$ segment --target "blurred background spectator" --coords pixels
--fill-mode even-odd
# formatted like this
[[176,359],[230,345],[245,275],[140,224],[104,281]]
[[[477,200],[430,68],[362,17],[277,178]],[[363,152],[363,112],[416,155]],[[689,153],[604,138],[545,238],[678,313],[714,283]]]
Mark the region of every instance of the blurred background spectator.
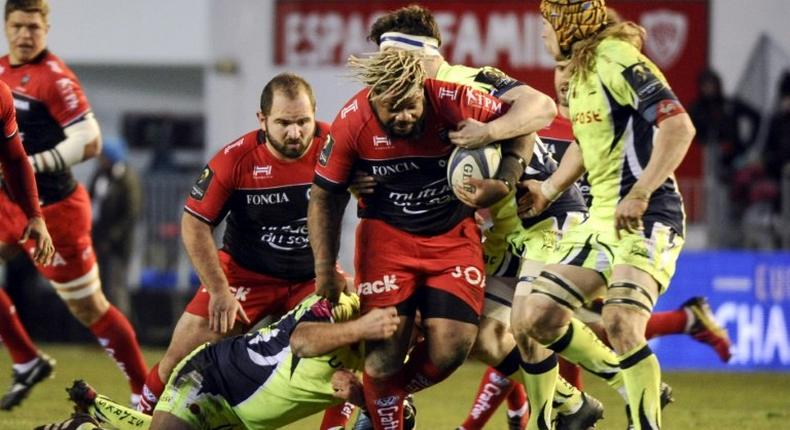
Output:
[[118,138],[107,138],[103,143],[103,148],[95,171],[90,181],[90,193],[93,204],[93,235],[102,283],[109,298],[124,314],[129,315],[131,311],[129,289],[129,265],[133,250],[135,228],[141,212],[141,190],[139,178],[127,161],[127,148],[125,142]]

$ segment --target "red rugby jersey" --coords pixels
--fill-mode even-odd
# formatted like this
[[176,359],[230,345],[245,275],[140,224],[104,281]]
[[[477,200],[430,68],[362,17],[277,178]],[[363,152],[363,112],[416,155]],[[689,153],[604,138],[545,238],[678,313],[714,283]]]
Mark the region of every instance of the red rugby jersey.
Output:
[[[45,50],[34,60],[26,64],[12,66],[7,55],[0,58],[0,79],[11,88],[17,113],[17,118],[24,146],[28,154],[35,154],[52,148],[65,139],[63,129],[81,120],[92,111],[76,76],[57,56]],[[61,200],[70,194],[76,186],[76,182],[69,168],[59,172],[37,174],[36,179],[41,200],[46,204]]]
[[209,162],[192,188],[185,207],[187,212],[212,225],[218,225],[227,215],[227,223],[222,248],[230,254],[238,264],[252,271],[288,280],[301,281],[314,278],[314,263],[307,232],[307,208],[315,165],[329,130],[328,124],[318,122],[316,134],[304,155],[294,162],[278,159],[266,145],[264,132],[258,130],[252,131],[222,148]]
[[4,140],[0,145],[0,164],[2,164],[2,171],[0,175],[9,194],[28,217],[41,216],[41,211],[38,201],[38,195],[32,168],[19,138],[12,95],[8,86],[0,81],[0,119]]
[[364,196],[360,201],[358,212],[360,217],[378,219],[407,232],[424,235],[442,234],[473,214],[473,209],[462,204],[455,196],[446,178],[447,161],[454,147],[447,135],[462,119],[471,118],[484,122],[497,118],[506,112],[509,106],[497,98],[460,84],[428,79],[425,84],[426,107],[422,134],[416,139],[390,138],[377,119],[369,102],[367,89],[360,91],[342,108],[332,125],[330,139],[327,143],[316,167],[315,184],[334,192],[345,192],[354,171],[360,170],[376,178],[377,185],[373,194]]

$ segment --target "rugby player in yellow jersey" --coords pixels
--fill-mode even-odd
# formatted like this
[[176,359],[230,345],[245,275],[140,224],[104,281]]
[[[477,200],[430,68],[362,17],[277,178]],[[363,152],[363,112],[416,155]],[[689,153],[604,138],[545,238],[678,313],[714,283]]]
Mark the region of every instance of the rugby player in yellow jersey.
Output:
[[523,304],[528,311],[514,328],[518,335],[528,335],[565,356],[587,355],[595,341],[570,321],[573,311],[605,288],[603,322],[623,376],[633,424],[636,429],[660,429],[661,423],[659,363],[645,341],[645,327],[659,294],[667,287],[683,244],[684,218],[682,201],[672,174],[684,157],[695,132],[690,119],[658,68],[640,52],[645,34],[642,28],[631,22],[615,23],[608,21],[603,0],[542,0],[540,9],[544,19],[544,43],[557,60],[570,60],[569,104],[573,130],[581,151],[564,157],[559,170],[549,178],[530,187],[531,215],[539,213],[587,170],[593,199],[588,220],[566,232]]

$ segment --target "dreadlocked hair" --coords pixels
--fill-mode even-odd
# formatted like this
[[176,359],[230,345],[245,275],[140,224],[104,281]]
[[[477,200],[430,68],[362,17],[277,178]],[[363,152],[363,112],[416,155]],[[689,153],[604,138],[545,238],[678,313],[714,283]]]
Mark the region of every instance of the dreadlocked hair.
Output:
[[586,39],[575,42],[572,47],[572,52],[569,66],[571,75],[576,76],[583,80],[586,79],[588,73],[592,71],[595,66],[596,50],[599,44],[604,40],[610,38],[618,39],[629,43],[641,51],[646,37],[646,32],[644,28],[631,21],[626,21],[609,24],[593,36]]
[[391,99],[398,101],[406,99],[423,90],[423,82],[427,76],[423,63],[424,55],[416,51],[412,51],[393,49],[389,49],[384,51],[364,57],[351,56],[348,62],[353,72],[353,76],[370,89],[370,100]]

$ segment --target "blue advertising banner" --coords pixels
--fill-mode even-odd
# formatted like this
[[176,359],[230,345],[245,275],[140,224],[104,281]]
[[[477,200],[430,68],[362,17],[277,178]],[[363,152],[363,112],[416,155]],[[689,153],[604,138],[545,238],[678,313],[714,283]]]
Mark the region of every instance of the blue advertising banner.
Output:
[[721,363],[712,349],[686,336],[667,336],[651,340],[651,346],[658,356],[663,369],[686,369],[720,371],[790,371],[790,272],[790,253],[759,253],[734,251],[730,252],[684,252],[678,261],[676,273],[668,290],[659,301],[656,311],[676,309],[687,299],[694,296],[706,296],[720,324],[726,327],[732,341],[732,358],[728,364]]

